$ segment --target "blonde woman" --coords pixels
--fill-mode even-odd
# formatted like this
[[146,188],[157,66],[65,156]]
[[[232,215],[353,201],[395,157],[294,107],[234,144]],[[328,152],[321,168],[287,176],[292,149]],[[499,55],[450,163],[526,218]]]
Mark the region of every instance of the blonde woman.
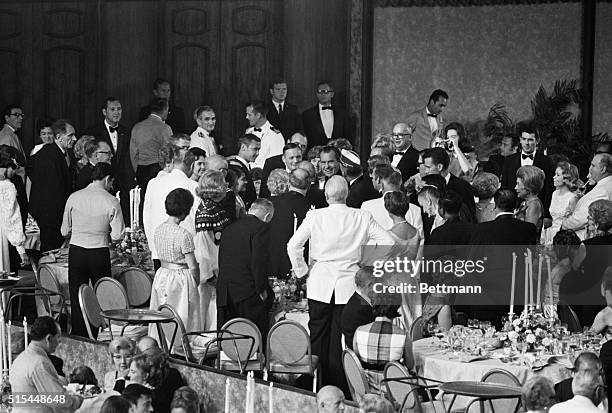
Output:
[[542,243],[546,245],[552,245],[554,237],[561,228],[562,223],[565,218],[571,215],[577,203],[579,197],[576,191],[580,185],[578,171],[577,167],[563,160],[557,164],[553,181],[555,188],[549,209],[552,219],[552,225],[544,230],[542,236]]
[[534,224],[537,230],[537,239],[540,239],[540,235],[543,227],[544,212],[544,208],[542,203],[538,196],[544,185],[545,175],[542,169],[535,166],[524,165],[520,167],[516,174],[516,184],[515,189],[519,198],[523,199],[515,215],[517,219]]

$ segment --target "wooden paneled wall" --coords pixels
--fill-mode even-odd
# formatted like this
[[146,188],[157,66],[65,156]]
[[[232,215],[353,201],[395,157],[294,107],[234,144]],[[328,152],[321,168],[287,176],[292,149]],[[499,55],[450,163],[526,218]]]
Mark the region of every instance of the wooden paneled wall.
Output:
[[204,104],[213,106],[217,113],[217,138],[232,150],[237,136],[245,130],[244,105],[248,100],[268,98],[268,81],[275,76],[285,76],[289,87],[289,99],[303,110],[315,103],[314,87],[317,80],[325,78],[335,82],[337,103],[346,107],[348,68],[348,30],[349,2],[345,0],[160,0],[0,0],[0,107],[12,102],[21,103],[27,116],[21,135],[26,149],[39,142],[34,130],[38,119],[43,116],[71,118],[77,129],[77,134],[102,116],[101,105],[106,96],[116,96],[122,101],[123,123],[130,128],[137,120],[139,108],[147,103],[151,96],[152,82],[156,77],[166,77],[173,82],[173,102],[185,110],[188,133],[196,127],[191,115],[195,107]]

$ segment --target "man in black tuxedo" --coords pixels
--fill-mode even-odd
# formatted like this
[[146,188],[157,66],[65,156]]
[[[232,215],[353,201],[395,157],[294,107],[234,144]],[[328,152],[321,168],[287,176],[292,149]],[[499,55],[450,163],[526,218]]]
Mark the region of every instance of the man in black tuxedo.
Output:
[[[489,161],[495,163],[500,169],[500,171],[503,171],[503,168],[506,158],[516,153],[518,149],[519,145],[519,137],[514,133],[508,133],[501,137],[499,149],[500,149],[499,154],[492,155],[489,157]],[[501,177],[501,173],[497,177]]]
[[421,155],[423,163],[422,165],[423,171],[423,175],[434,174],[442,175],[446,182],[446,190],[450,190],[459,194],[469,213],[469,222],[476,222],[476,210],[473,191],[471,185],[466,181],[451,174],[448,170],[450,159],[446,150],[442,148],[437,147],[424,150]]
[[92,182],[92,178],[91,178],[94,166],[100,162],[111,164],[112,156],[112,151],[109,145],[106,141],[98,139],[94,139],[86,142],[84,146],[84,152],[88,159],[88,163],[80,169],[77,175],[74,187],[75,192],[88,186]]
[[[444,224],[434,229],[430,235],[427,244],[436,245],[459,246],[469,245],[472,235],[474,225],[470,223],[461,222],[459,218],[462,202],[462,198],[455,191],[448,190],[444,196],[438,202],[438,212],[445,220]],[[457,256],[460,251],[445,249],[446,254]]]
[[[154,98],[163,98],[167,100],[169,104],[169,109],[168,114],[165,120],[165,123],[170,126],[173,132],[187,133],[185,126],[185,119],[184,110],[181,108],[172,104],[170,100],[171,96],[171,85],[169,80],[162,78],[157,78],[153,84],[153,91],[152,91]],[[147,119],[151,113],[151,109],[148,105],[140,108],[139,118],[139,122]]]
[[217,283],[218,328],[222,327],[227,321],[237,317],[243,317],[249,319],[257,325],[263,337],[267,336],[269,322],[267,304],[270,287],[268,282],[270,247],[270,228],[269,223],[274,213],[274,209],[271,201],[264,199],[257,199],[252,205],[247,215],[227,227],[222,233],[219,249],[219,273]]
[[395,152],[391,164],[401,172],[402,176],[402,181],[405,182],[412,176],[418,172],[418,165],[419,151],[414,148],[411,143],[412,130],[406,123],[399,123],[393,126],[392,136],[395,147]]
[[239,168],[244,172],[246,181],[244,192],[240,193],[242,198],[245,203],[247,210],[250,206],[257,198],[257,195],[254,183],[251,174],[251,170],[250,163],[256,159],[259,153],[261,146],[261,142],[260,138],[252,134],[245,134],[238,140],[239,150],[236,156],[229,158],[229,164]]
[[136,186],[136,176],[131,164],[129,151],[130,143],[130,132],[127,127],[121,124],[122,114],[122,108],[119,98],[111,96],[106,99],[102,108],[102,112],[104,119],[89,127],[85,134],[93,136],[106,142],[110,147],[112,158],[111,165],[113,170],[114,186],[114,192],[119,191],[122,211],[125,221],[129,223],[129,191]]
[[343,174],[349,185],[349,191],[346,201],[346,205],[353,208],[361,208],[362,202],[377,198],[381,195],[375,189],[369,176],[363,174],[363,169],[360,164],[359,155],[355,152],[350,150],[342,149],[340,163]]
[[[295,169],[300,161],[306,157],[307,139],[302,132],[297,132],[292,135],[283,149],[283,154],[274,156],[269,158],[265,161],[262,173],[262,177],[259,197],[266,198],[270,198],[270,192],[266,184],[271,171],[275,169],[284,169],[290,172]],[[289,144],[293,144],[297,146],[288,147]],[[289,149],[291,149],[291,151],[287,153],[284,152]],[[296,148],[300,151],[294,149]]]
[[276,129],[280,130],[281,134],[286,138],[290,137],[296,132],[302,129],[302,121],[297,106],[286,101],[287,93],[287,82],[283,79],[276,79],[271,82],[269,88],[271,100],[267,102],[268,108],[267,119]]
[[52,126],[55,137],[54,142],[43,146],[33,158],[32,168],[29,174],[32,184],[30,195],[30,213],[36,220],[40,229],[41,247],[41,252],[59,248],[64,242],[64,238],[60,232],[65,204],[72,191],[72,165],[75,161],[70,158],[69,151],[76,140],[75,129],[67,120],[59,119]]
[[270,255],[270,275],[281,279],[286,278],[291,269],[291,265],[286,250],[287,243],[297,228],[302,222],[310,208],[310,204],[306,200],[305,195],[310,186],[310,178],[308,172],[299,168],[292,171],[289,178],[289,192],[271,198],[274,208],[274,215],[270,223],[270,250],[277,252]]
[[357,272],[355,276],[355,282],[356,290],[346,304],[342,312],[340,324],[346,347],[353,350],[353,340],[354,334],[357,328],[363,325],[369,324],[375,320],[372,309],[372,301],[368,294],[373,292],[372,287],[374,279],[371,267],[362,267]]
[[529,123],[523,123],[519,125],[520,137],[521,151],[509,156],[505,158],[502,172],[501,185],[502,188],[515,188],[516,182],[516,173],[521,166],[528,165],[532,165],[538,167],[544,171],[545,175],[544,187],[538,195],[544,206],[544,213],[545,218],[550,219],[549,209],[554,188],[553,183],[553,178],[555,169],[550,158],[541,151],[536,150],[539,142],[535,129]]
[[330,146],[324,146],[320,152],[320,159],[318,164],[317,181],[310,188],[306,196],[308,202],[316,208],[324,208],[329,206],[326,199],[324,191],[324,186],[328,179],[335,175],[341,175],[340,160],[341,156],[340,152],[337,148]]
[[[507,304],[502,307],[498,304],[509,302],[507,292],[511,283],[512,253],[517,254],[517,269],[518,262],[522,262],[526,246],[535,245],[537,240],[537,231],[535,225],[514,218],[514,211],[519,202],[516,192],[512,189],[499,189],[494,195],[496,219],[478,224],[474,228],[470,244],[473,246],[469,255],[471,259],[476,260],[486,256],[485,272],[477,277],[482,287],[482,297],[479,297],[478,302],[486,305],[476,306],[474,316],[480,319],[499,322],[502,314],[508,310]],[[524,286],[517,276],[516,292],[523,291]]]
[[319,104],[302,112],[302,121],[304,126],[304,130],[309,141],[309,148],[317,145],[321,145],[325,146],[329,140],[339,138],[344,138],[354,143],[354,130],[353,123],[346,111],[336,106],[332,106],[332,100],[334,96],[334,90],[330,81],[322,81],[317,84],[316,94]]

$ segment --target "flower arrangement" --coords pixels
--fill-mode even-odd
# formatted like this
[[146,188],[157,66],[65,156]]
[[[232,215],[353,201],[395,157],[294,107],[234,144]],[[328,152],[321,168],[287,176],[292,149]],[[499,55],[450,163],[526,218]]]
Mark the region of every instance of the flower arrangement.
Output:
[[543,314],[539,313],[530,312],[526,314],[524,313],[519,317],[506,324],[506,328],[505,335],[502,336],[502,340],[506,339],[513,343],[522,342],[527,344],[528,348],[533,349],[540,347],[549,347],[553,342],[554,338],[554,334],[549,321]]
[[127,228],[124,237],[115,247],[117,253],[121,260],[130,262],[137,266],[148,259],[150,252],[146,236],[143,229],[137,227],[133,230]]

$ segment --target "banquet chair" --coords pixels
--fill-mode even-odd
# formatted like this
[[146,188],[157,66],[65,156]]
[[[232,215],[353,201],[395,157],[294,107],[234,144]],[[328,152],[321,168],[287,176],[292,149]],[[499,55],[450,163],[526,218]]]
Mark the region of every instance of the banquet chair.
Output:
[[[503,369],[492,369],[483,375],[481,382],[489,383],[500,384],[512,387],[521,387],[521,383],[515,375],[508,371]],[[516,412],[521,401],[517,399],[497,399],[497,400],[488,400],[488,406],[485,405],[485,412]]]
[[117,309],[125,309],[129,308],[128,297],[124,287],[122,286],[120,282],[110,277],[102,277],[94,284],[94,292],[102,311]]
[[97,341],[110,341],[110,331],[106,330],[106,333],[102,333],[107,326],[106,320],[102,317],[100,305],[93,289],[87,284],[82,284],[79,288],[78,294],[80,307],[88,335],[91,340],[96,340],[91,329],[92,325],[97,331]]
[[577,315],[575,311],[567,304],[563,302],[559,302],[558,307],[558,315],[561,322],[567,323],[569,332],[576,333],[582,332],[581,324]]
[[352,399],[355,401],[359,401],[365,394],[370,393],[370,386],[368,382],[363,368],[359,359],[353,350],[345,349],[342,354],[342,362]]
[[310,338],[308,333],[304,327],[296,321],[290,320],[283,320],[273,325],[268,334],[266,349],[266,365],[268,373],[284,373],[305,374],[313,376],[313,392],[317,392],[317,386],[319,366],[319,360],[318,356],[312,354]]
[[148,273],[141,269],[137,268],[129,268],[116,275],[116,279],[121,283],[127,293],[128,300],[130,307],[138,307],[146,305],[150,299],[152,287],[152,280]]
[[[157,310],[165,314],[172,316],[175,327],[169,342],[173,344],[170,347],[170,355],[176,355],[183,358],[187,361],[197,363],[197,361],[194,356],[189,342],[184,324],[180,316],[171,305],[166,303],[159,306]],[[178,334],[180,334],[181,340],[181,346],[176,345],[174,344]]]
[[[67,310],[70,306],[70,302],[69,297],[65,297],[61,289],[60,284],[57,278],[47,266],[44,265],[39,267],[34,271],[37,279],[37,284],[44,290],[54,293],[54,297],[48,299],[52,308],[61,308],[63,300],[63,313],[69,318]],[[57,294],[63,297],[62,301],[57,295]]]
[[423,329],[425,325],[425,320],[422,316],[418,316],[414,321],[410,327],[410,337],[412,342],[416,342],[415,341],[423,338]]
[[[257,326],[251,321],[245,318],[235,318],[226,322],[218,333],[218,343],[220,352],[219,359],[219,368],[224,370],[245,372],[246,371],[262,371],[265,366],[265,357],[262,351],[262,338],[261,333]],[[253,340],[245,339],[249,337]]]
[[[399,407],[397,411],[400,412],[406,411],[419,413],[440,412],[446,412],[442,402],[433,398],[430,390],[438,385],[427,385],[425,379],[412,375],[405,366],[398,362],[388,362],[384,370],[384,378],[382,382],[386,387],[388,396],[393,404]],[[419,392],[426,392],[429,397],[429,401],[422,401],[419,396]]]

